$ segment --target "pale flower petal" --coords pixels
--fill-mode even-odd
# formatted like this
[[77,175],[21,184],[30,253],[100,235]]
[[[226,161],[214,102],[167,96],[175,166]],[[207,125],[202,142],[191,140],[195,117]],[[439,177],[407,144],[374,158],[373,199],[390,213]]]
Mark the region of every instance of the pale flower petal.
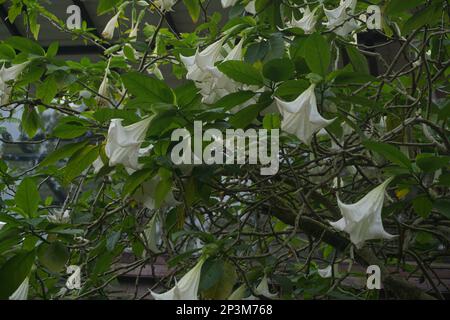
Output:
[[197,264],[190,271],[186,273],[176,285],[170,290],[164,293],[158,294],[151,291],[151,294],[155,300],[198,300],[198,290],[201,274],[202,265],[203,265],[206,259],[201,258]]
[[375,188],[360,200],[353,204],[343,204],[338,197],[337,201],[343,218],[335,222],[329,222],[337,230],[346,232],[350,235],[350,239],[353,244],[359,248],[362,247],[366,240],[379,239],[392,239],[395,237],[384,230],[381,216],[384,199],[384,195],[387,185],[393,180],[390,178]]
[[322,129],[334,121],[334,119],[328,120],[322,117],[317,110],[317,103],[314,90],[316,86],[313,84],[295,100],[291,102],[286,102],[279,99],[276,99],[279,110],[283,117],[281,126],[282,130],[295,135],[305,144],[309,145],[314,134]]
[[139,170],[142,166],[137,162],[140,155],[140,147],[144,139],[152,118],[151,116],[141,121],[125,127],[122,124],[122,119],[112,119],[110,125],[105,148],[105,152],[109,160],[109,166],[114,166],[118,164],[122,164],[127,168],[135,170]]
[[120,11],[112,17],[107,24],[104,29],[102,33],[102,36],[106,39],[110,40],[113,38],[116,26],[121,12]]
[[9,300],[26,300],[28,299],[29,283],[29,279],[27,276],[25,279],[12,295],[9,298]]
[[337,34],[341,36],[346,36],[359,27],[355,20],[349,16],[348,11],[353,15],[356,5],[357,0],[345,0],[341,2],[340,6],[334,9],[329,10],[324,7],[324,12],[328,20],[329,21],[325,24],[329,30],[333,30]]
[[172,7],[176,4],[177,0],[157,0],[153,2],[157,5],[160,10],[163,11],[173,11],[172,8]]
[[302,29],[305,33],[306,34],[310,34],[314,32],[318,17],[315,14],[317,10],[320,7],[316,7],[313,11],[310,11],[309,7],[306,7],[303,16],[300,20],[296,20],[293,16],[292,19],[287,26],[292,27],[296,27]]

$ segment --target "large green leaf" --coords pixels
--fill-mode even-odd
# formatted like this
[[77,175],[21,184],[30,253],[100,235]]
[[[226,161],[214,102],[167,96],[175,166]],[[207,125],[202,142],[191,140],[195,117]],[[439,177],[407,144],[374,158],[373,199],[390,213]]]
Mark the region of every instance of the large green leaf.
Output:
[[73,155],[67,164],[64,171],[64,181],[66,184],[71,182],[75,178],[78,176],[85,170],[95,161],[99,154],[100,147],[98,146],[89,145],[85,147],[79,152]]
[[38,256],[40,263],[48,269],[53,272],[60,272],[65,265],[69,257],[69,251],[63,243],[59,241],[56,241],[49,244],[45,243],[41,244],[38,250]]
[[273,81],[278,82],[290,79],[293,75],[295,69],[293,64],[290,59],[284,58],[280,59],[275,59],[268,62],[264,64],[263,71],[263,75],[267,78]]
[[0,299],[8,299],[10,295],[12,295],[29,274],[35,259],[35,250],[30,252],[21,252],[17,254],[8,260],[1,266],[0,271]]
[[133,72],[122,75],[122,78],[126,88],[128,89],[130,93],[146,102],[151,103],[156,103],[161,102],[171,104],[174,102],[174,96],[172,90],[168,87],[166,83],[158,79],[136,72]]
[[410,160],[399,150],[395,147],[391,145],[384,143],[372,141],[363,141],[363,144],[366,148],[379,154],[388,160],[404,168],[411,169],[412,165]]
[[38,207],[40,200],[40,196],[36,184],[32,178],[25,178],[20,184],[17,189],[15,196],[15,200],[16,204],[22,211],[25,216],[30,217],[34,217],[37,212]]
[[201,11],[200,0],[183,0],[183,2],[187,8],[190,16],[193,22],[196,23],[198,20]]
[[416,157],[416,161],[417,165],[422,171],[427,172],[433,172],[441,168],[448,166],[450,163],[450,157],[446,156],[436,156],[428,154],[420,154]]
[[8,38],[5,41],[7,44],[16,49],[25,53],[34,54],[40,56],[44,56],[45,54],[45,50],[36,42],[32,40],[22,37],[17,36],[13,36]]
[[331,51],[329,43],[326,38],[318,33],[315,33],[308,37],[302,49],[307,64],[311,71],[314,73],[324,76],[327,74],[331,59]]
[[250,85],[263,85],[263,79],[259,71],[250,64],[242,61],[236,61],[232,60],[230,61],[226,61],[218,65],[218,69],[230,78],[238,82]]

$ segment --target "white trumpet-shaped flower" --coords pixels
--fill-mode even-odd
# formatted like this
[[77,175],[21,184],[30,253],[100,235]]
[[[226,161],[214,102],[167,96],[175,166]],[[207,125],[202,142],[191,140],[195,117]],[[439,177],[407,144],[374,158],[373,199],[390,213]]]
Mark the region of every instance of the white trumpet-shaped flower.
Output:
[[155,5],[162,11],[172,11],[172,7],[176,4],[177,0],[158,0],[154,1]]
[[118,23],[118,19],[120,15],[121,12],[120,11],[111,18],[105,27],[102,33],[103,38],[110,40],[113,38],[117,23]]
[[141,144],[142,144],[151,121],[152,117],[145,118],[146,119],[125,127],[122,124],[122,119],[112,119],[109,127],[107,139],[106,141],[105,152],[109,160],[109,166],[114,166],[118,164],[122,164],[127,168],[135,170],[139,170],[141,166],[138,162],[138,158],[142,153]]
[[[264,276],[259,284],[255,289],[254,291],[257,296],[263,296],[270,299],[273,299],[277,297],[277,293],[271,293],[269,289],[268,280],[266,275],[264,275]],[[248,297],[243,299],[244,300],[255,300],[259,299],[259,298],[252,295]]]
[[334,277],[339,277],[338,267],[339,265],[337,264],[332,265],[328,265],[327,267],[322,269],[318,269],[317,271],[320,277],[325,278],[331,278],[333,275],[333,271],[334,273]]
[[9,298],[9,300],[26,300],[28,299],[29,283],[29,279],[27,276],[25,279],[12,295]]
[[109,82],[108,77],[109,69],[107,68],[104,75],[103,79],[99,87],[98,93],[97,102],[99,105],[107,105],[107,102],[109,102],[105,99],[109,97]]
[[212,103],[230,93],[237,91],[241,86],[241,85],[232,80],[218,70],[218,68],[214,64],[219,61],[242,60],[242,47],[244,39],[241,39],[239,43],[232,49],[227,54],[224,58],[221,54],[221,50],[223,49],[224,37],[209,46],[200,52],[198,50],[195,55],[190,57],[180,56],[180,58],[188,71],[186,78],[195,81],[197,87],[203,97],[202,101],[205,103]]
[[292,19],[288,24],[289,27],[296,27],[302,29],[305,33],[306,34],[310,34],[314,32],[318,17],[316,16],[316,12],[319,7],[317,7],[312,11],[310,11],[309,7],[306,7],[305,12],[304,10],[303,16],[300,20],[296,20],[293,16]]
[[154,253],[158,253],[161,251],[158,249],[157,224],[157,214],[155,213],[152,218],[148,223],[143,233],[145,237],[144,241],[145,241],[149,250]]
[[0,230],[7,224],[3,222],[2,222],[0,222]]
[[170,290],[164,293],[158,294],[151,291],[151,294],[155,300],[198,300],[198,290],[201,274],[201,270],[204,263],[205,259],[201,258],[197,264],[188,272],[182,277],[180,281],[176,283],[174,287]]
[[67,274],[71,274],[67,280],[65,285],[69,290],[80,289],[81,287],[81,270],[80,266],[76,265],[71,265],[67,267]]
[[66,210],[63,212],[59,211],[58,213],[48,215],[47,218],[48,221],[57,224],[64,224],[69,222],[70,220],[70,210]]
[[384,199],[384,194],[388,184],[393,180],[390,178],[375,188],[360,200],[353,204],[343,204],[338,197],[337,200],[343,218],[335,222],[329,222],[336,229],[340,231],[344,231],[350,235],[351,242],[358,248],[362,247],[366,240],[379,239],[393,239],[395,236],[388,233],[384,230],[381,216]]
[[225,8],[233,6],[239,1],[237,0],[221,0],[222,7]]
[[213,67],[215,63],[221,58],[220,53],[224,41],[224,37],[199,52],[198,49],[195,55],[189,57],[180,55],[180,58],[183,63],[188,71],[186,77],[189,80],[198,81],[202,81],[206,80],[210,76],[206,69]]
[[315,84],[313,84],[295,100],[291,102],[286,102],[279,99],[276,99],[279,110],[283,117],[281,126],[282,130],[295,135],[305,144],[309,145],[314,134],[322,129],[334,121],[334,119],[328,120],[322,117],[317,110],[317,103],[314,90],[315,88]]
[[0,70],[0,105],[7,104],[9,100],[11,93],[11,86],[6,83],[10,81],[14,80],[22,73],[27,66],[28,66],[29,62],[25,62],[20,64],[14,65],[8,68],[4,68],[4,64]]
[[244,7],[245,11],[253,15],[255,15],[257,13],[256,8],[256,0],[252,0]]
[[343,0],[338,8],[330,10],[324,8],[324,12],[328,20],[329,21],[325,24],[329,30],[333,30],[337,34],[341,36],[346,36],[358,27],[358,25],[355,20],[349,14],[353,14],[356,6],[357,0]]
[[277,297],[277,293],[270,293],[269,289],[267,276],[264,276],[260,283],[255,290],[255,293],[258,295],[264,296],[264,297],[272,299],[276,297]]

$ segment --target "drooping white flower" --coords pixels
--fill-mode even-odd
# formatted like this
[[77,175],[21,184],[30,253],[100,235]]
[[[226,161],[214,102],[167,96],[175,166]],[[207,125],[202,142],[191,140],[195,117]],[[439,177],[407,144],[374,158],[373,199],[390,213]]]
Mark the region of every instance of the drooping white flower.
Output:
[[330,278],[333,276],[333,272],[334,270],[334,275],[335,277],[339,277],[338,266],[338,264],[334,264],[332,268],[332,265],[328,265],[327,267],[322,269],[318,269],[317,271],[320,277],[325,278]]
[[157,5],[160,10],[163,11],[173,11],[172,8],[172,7],[176,4],[177,0],[157,0],[153,2]]
[[107,68],[103,79],[99,87],[98,94],[97,98],[96,99],[98,104],[101,105],[107,105],[108,101],[104,98],[108,98],[109,96],[109,84],[108,75],[109,71],[108,68]]
[[183,63],[188,71],[186,77],[188,80],[199,81],[203,81],[207,79],[211,75],[206,71],[210,67],[214,67],[215,62],[216,62],[221,58],[220,53],[224,41],[224,37],[204,49],[199,53],[198,49],[194,56],[186,56],[180,55],[180,58]]
[[63,212],[59,211],[58,213],[48,215],[47,218],[48,221],[57,224],[64,224],[69,222],[70,220],[70,210],[66,210]]
[[203,97],[202,102],[207,103],[212,103],[230,93],[237,91],[241,86],[241,85],[232,80],[219,71],[215,64],[217,61],[242,60],[242,47],[244,39],[241,39],[239,43],[232,49],[228,53],[224,58],[221,54],[223,47],[224,38],[222,38],[200,52],[197,51],[195,55],[190,57],[180,56],[181,60],[186,67],[188,71],[186,78],[195,81],[197,87]]
[[253,15],[257,14],[255,5],[256,4],[256,0],[252,0],[244,7],[245,11]]
[[272,299],[276,297],[277,297],[277,293],[270,293],[269,289],[267,276],[265,275],[255,290],[255,292],[258,296],[259,295]]
[[25,279],[12,295],[9,298],[9,300],[26,300],[28,299],[29,283],[29,279],[27,276]]
[[170,290],[164,293],[158,294],[151,291],[151,294],[155,300],[198,300],[198,290],[200,279],[202,266],[206,260],[204,258],[200,258],[198,262],[190,271],[186,273],[176,285]]
[[[257,296],[263,296],[270,299],[273,299],[277,297],[277,293],[271,293],[269,289],[267,276],[265,274],[264,276],[259,284],[255,289],[254,291]],[[244,300],[258,300],[259,298],[252,295],[248,297],[243,299]]]
[[158,242],[157,233],[157,214],[155,213],[148,223],[143,233],[145,237],[144,241],[145,241],[149,250],[154,253],[158,253],[160,252],[157,246]]
[[[136,191],[134,195],[135,200],[142,203],[146,208],[152,210],[157,209],[156,204],[155,196],[157,187],[159,182],[161,181],[161,177],[157,174],[156,176],[140,185]],[[164,200],[162,201],[161,206],[163,208],[172,207],[177,205],[178,203],[175,198],[173,194],[172,189],[166,196]]]
[[67,267],[67,271],[65,271],[69,274],[71,274],[67,280],[65,285],[69,290],[80,289],[81,287],[81,270],[80,266],[76,265],[71,265]]
[[306,34],[310,34],[314,32],[318,17],[315,14],[317,10],[320,7],[316,7],[313,11],[310,11],[309,7],[306,7],[305,12],[304,10],[303,16],[300,20],[296,20],[293,16],[292,19],[288,24],[289,27],[296,27],[302,29],[305,33]]
[[350,239],[353,244],[359,248],[362,247],[366,240],[379,239],[393,239],[395,236],[388,233],[384,230],[381,216],[384,199],[384,194],[388,184],[393,180],[390,178],[375,188],[360,200],[353,204],[343,204],[338,197],[337,200],[343,218],[335,222],[329,222],[336,229],[340,231],[344,231],[350,235]]
[[334,119],[328,120],[322,117],[317,110],[317,103],[314,90],[315,88],[315,84],[313,84],[295,100],[291,102],[286,102],[276,98],[277,103],[279,110],[283,117],[281,126],[282,130],[295,135],[305,144],[309,145],[314,134],[334,121]]
[[329,30],[333,30],[337,34],[345,37],[358,27],[357,23],[349,14],[353,14],[356,6],[357,0],[342,0],[340,6],[334,9],[329,10],[324,7],[324,12],[328,20],[325,24]]
[[105,27],[102,33],[103,38],[110,40],[113,38],[116,27],[121,11],[120,11],[111,18]]
[[138,162],[138,157],[139,159],[142,144],[146,133],[152,119],[152,117],[148,117],[148,118],[128,126],[122,126],[122,119],[112,119],[109,127],[105,150],[106,155],[109,159],[109,166],[114,166],[118,164],[122,164],[127,168],[138,170],[142,167]]
[[7,224],[3,222],[2,222],[0,222],[0,230]]
[[237,0],[221,0],[222,7],[225,8],[233,6],[239,1]]
[[10,81],[14,80],[22,73],[27,66],[28,66],[29,62],[25,62],[20,64],[14,65],[8,68],[3,65],[0,71],[0,105],[8,104],[11,93],[11,86],[6,83]]

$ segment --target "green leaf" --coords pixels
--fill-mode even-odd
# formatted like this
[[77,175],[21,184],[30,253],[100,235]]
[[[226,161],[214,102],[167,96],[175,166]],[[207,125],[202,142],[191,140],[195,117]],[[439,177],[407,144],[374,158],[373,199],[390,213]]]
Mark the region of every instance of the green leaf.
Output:
[[275,94],[284,100],[288,100],[290,101],[296,98],[307,89],[310,85],[309,81],[303,80],[289,80],[284,82],[279,86],[278,86],[275,92]]
[[450,157],[446,156],[436,156],[429,154],[419,154],[416,158],[416,162],[418,167],[423,171],[426,172],[433,172],[441,168],[448,166],[450,163]]
[[187,8],[190,16],[193,22],[196,23],[198,20],[201,11],[200,0],[183,0],[183,2]]
[[443,198],[439,199],[434,202],[433,208],[442,215],[447,218],[450,219],[450,198]]
[[355,72],[345,71],[341,72],[338,72],[336,77],[335,80],[335,84],[359,84],[378,81],[379,80],[375,77],[369,74],[363,74]]
[[310,70],[314,73],[324,76],[327,74],[331,59],[331,51],[330,46],[326,38],[318,33],[314,33],[308,37],[302,49],[307,64]]
[[174,96],[172,90],[168,87],[166,83],[158,79],[136,72],[133,72],[122,75],[122,79],[126,88],[128,89],[130,93],[148,103],[153,103],[162,102],[170,104],[174,103]]
[[399,150],[395,147],[391,145],[384,143],[372,141],[364,141],[363,144],[366,148],[379,154],[391,162],[408,169],[412,169],[412,165],[409,159]]
[[239,91],[227,95],[223,97],[214,104],[216,108],[222,108],[226,111],[231,109],[236,106],[240,105],[246,102],[252,98],[255,94],[254,92],[250,91]]
[[239,128],[244,128],[254,121],[262,110],[268,106],[264,104],[253,104],[241,110],[232,116],[229,120],[230,124],[234,126],[232,127]]
[[442,7],[442,2],[436,0],[436,3],[433,3],[413,15],[410,19],[406,21],[402,29],[402,33],[407,34],[416,29],[418,29],[427,24],[432,25],[440,21],[440,17],[442,13],[443,8]]
[[369,68],[366,57],[361,53],[359,51],[356,47],[352,46],[347,46],[346,49],[348,55],[354,71],[361,74],[368,74],[370,73]]
[[163,202],[168,194],[172,188],[172,179],[170,178],[164,178],[159,181],[159,182],[156,188],[155,193],[155,206],[156,208],[160,208],[163,203]]
[[75,124],[67,123],[63,123],[56,126],[53,131],[53,135],[56,137],[63,139],[72,139],[81,136],[87,132],[88,128],[85,126]]
[[117,4],[121,2],[121,0],[100,0],[98,5],[97,8],[97,13],[100,15],[110,10],[116,6]]
[[268,130],[275,129],[279,129],[281,126],[281,122],[280,115],[278,114],[266,114],[263,119],[263,128]]
[[99,155],[100,146],[94,146],[90,145],[73,155],[67,164],[64,171],[64,182],[67,184],[71,182],[75,178],[78,176],[94,162]]
[[250,64],[242,61],[238,61],[230,60],[231,61],[226,61],[218,65],[218,69],[230,78],[238,82],[250,85],[263,85],[263,79],[259,71],[254,67]]
[[11,60],[13,60],[15,57],[16,56],[15,51],[11,46],[4,44],[0,44],[0,59]]
[[59,47],[59,43],[57,42],[52,42],[48,48],[47,51],[46,56],[49,58],[54,58],[56,55],[58,51]]
[[24,178],[18,187],[15,196],[15,201],[17,206],[22,210],[26,217],[34,217],[37,212],[40,200],[40,196],[36,184],[32,178]]
[[42,160],[39,165],[40,167],[44,167],[52,164],[61,159],[66,158],[71,156],[76,152],[81,149],[86,145],[88,141],[82,141],[84,142],[73,143],[65,145],[49,154],[49,155]]
[[[202,292],[202,296],[207,299],[224,300],[228,298],[232,292],[237,279],[237,275],[235,267],[231,263],[224,261],[222,268],[223,270],[218,280],[214,285],[207,289]],[[203,275],[203,267],[202,269],[202,277]]]
[[44,56],[45,52],[43,48],[36,42],[32,40],[22,37],[17,36],[13,36],[4,41],[6,42],[5,43],[16,49],[25,53],[34,54],[40,56]]
[[122,197],[124,197],[129,194],[133,193],[139,185],[140,185],[145,181],[149,179],[154,175],[154,170],[144,169],[135,172],[128,178],[124,185],[122,192]]
[[54,272],[60,272],[64,267],[69,257],[69,252],[62,242],[56,241],[49,244],[45,243],[41,244],[38,250],[38,258],[41,264],[51,271]]
[[263,75],[267,78],[275,82],[278,82],[290,79],[293,75],[295,70],[294,66],[290,59],[284,58],[280,59],[275,59],[268,62],[264,64],[263,71]]
[[39,115],[36,110],[33,106],[25,106],[23,110],[22,116],[21,123],[22,128],[29,138],[33,138],[35,135],[40,126],[40,119]]
[[201,276],[199,286],[199,290],[202,291],[207,290],[213,287],[219,281],[223,274],[224,270],[224,261],[217,259],[207,259],[202,267]]
[[425,196],[421,196],[413,200],[413,208],[415,212],[419,215],[424,218],[427,218],[431,212],[431,211],[433,207],[433,203]]
[[35,252],[34,250],[30,252],[21,252],[17,254],[5,262],[0,269],[0,299],[5,300],[9,298],[21,284],[29,274],[35,259]]
[[56,96],[57,90],[57,83],[55,77],[51,76],[48,76],[42,84],[37,87],[36,96],[39,99],[44,103],[46,104],[50,104],[55,96]]
[[387,5],[385,10],[385,14],[393,15],[401,13],[404,13],[411,9],[412,9],[424,3],[424,1],[422,0],[407,0],[409,1],[401,0],[390,0]]

